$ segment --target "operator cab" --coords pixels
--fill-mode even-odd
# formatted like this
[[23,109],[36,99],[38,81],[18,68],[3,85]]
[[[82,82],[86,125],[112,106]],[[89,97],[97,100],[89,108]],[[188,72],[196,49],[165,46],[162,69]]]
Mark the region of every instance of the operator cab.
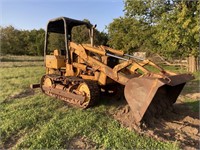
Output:
[[[81,21],[65,17],[61,17],[53,19],[52,19],[48,22],[46,31],[45,36],[44,54],[46,69],[47,74],[58,74],[62,75],[65,71],[66,64],[71,64],[73,61],[71,57],[73,57],[70,53],[69,42],[71,42],[73,37],[72,36],[72,32],[74,27],[80,26],[84,26],[88,29],[89,33],[89,37],[91,42],[91,45],[93,45],[93,29],[94,29],[93,25],[87,22],[83,21]],[[55,43],[56,44],[52,44],[52,43],[48,41],[54,41]]]
[[[61,48],[62,54],[66,54],[66,58],[68,58],[69,52],[69,48],[68,46],[70,41],[72,41],[72,32],[73,28],[78,26],[82,26],[82,25],[87,27],[89,31],[89,37],[91,41],[92,46],[93,44],[93,25],[87,22],[83,21],[81,21],[65,17],[60,17],[58,18],[52,19],[48,22],[45,36],[45,40],[44,55],[49,54],[49,50],[48,47],[50,43],[49,42],[50,34],[53,34],[51,35],[55,37],[53,38],[58,38],[62,41],[58,41],[61,43],[55,43],[63,46],[58,47]],[[65,52],[62,51],[65,50]]]

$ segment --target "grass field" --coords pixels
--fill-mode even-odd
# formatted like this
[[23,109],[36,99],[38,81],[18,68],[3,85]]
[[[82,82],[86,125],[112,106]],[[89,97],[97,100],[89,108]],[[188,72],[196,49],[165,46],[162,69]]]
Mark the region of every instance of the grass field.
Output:
[[[168,149],[179,149],[179,144],[176,142],[164,142],[158,141],[152,138],[146,137],[121,126],[108,112],[111,109],[116,106],[111,106],[105,105],[106,100],[102,100],[98,106],[84,110],[70,107],[62,101],[46,96],[39,90],[31,91],[28,86],[32,83],[38,83],[41,77],[45,72],[43,67],[37,64],[28,66],[28,64],[24,65],[22,63],[33,62],[42,63],[42,59],[35,58],[27,59],[22,57],[15,61],[11,59],[4,59],[5,64],[1,64],[0,69],[0,92],[0,134],[1,138],[0,145],[0,149],[9,149],[7,148],[18,149],[26,148],[33,149],[52,149],[81,148],[76,146],[78,141],[78,145],[85,144],[87,149]],[[6,63],[15,63],[13,62],[20,62],[21,66],[17,66],[12,64],[6,65]],[[80,140],[80,139],[82,139],[82,144]]]
[[42,66],[44,64],[43,57],[39,56],[19,56],[8,55],[4,56],[0,56],[0,62],[1,60],[0,67],[1,68],[17,67],[24,67],[28,66],[26,67],[37,66]]

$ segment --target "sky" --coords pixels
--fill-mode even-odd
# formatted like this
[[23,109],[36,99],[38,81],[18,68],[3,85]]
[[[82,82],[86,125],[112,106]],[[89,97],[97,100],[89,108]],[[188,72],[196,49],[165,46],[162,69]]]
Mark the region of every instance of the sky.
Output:
[[124,10],[124,5],[123,0],[0,0],[0,25],[4,27],[10,25],[14,26],[15,28],[25,30],[38,29],[42,28],[45,29],[47,24],[48,20],[59,17],[63,16],[71,18],[80,20],[87,19],[93,24],[97,24],[97,30],[106,32],[105,27],[114,20],[113,19],[124,15],[123,8]]

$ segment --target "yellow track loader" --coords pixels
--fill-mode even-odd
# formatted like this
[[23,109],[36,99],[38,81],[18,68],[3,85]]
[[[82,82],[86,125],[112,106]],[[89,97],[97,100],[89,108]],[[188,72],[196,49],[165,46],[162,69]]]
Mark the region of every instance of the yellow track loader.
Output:
[[[155,114],[170,108],[176,100],[187,81],[192,80],[194,77],[190,74],[176,74],[165,70],[151,61],[150,60],[146,60],[126,54],[122,51],[113,49],[109,47],[101,45],[102,46],[94,46],[93,41],[94,26],[86,22],[64,17],[53,19],[48,22],[45,36],[44,57],[46,73],[41,79],[40,87],[44,93],[50,96],[56,97],[65,101],[72,105],[73,105],[83,108],[87,108],[94,105],[99,100],[101,89],[115,93],[119,92],[120,86],[124,87],[124,96],[133,113],[135,123],[141,122],[144,117],[151,113]],[[89,31],[90,44],[78,44],[73,42],[72,29],[77,26],[86,26]],[[56,49],[52,51],[48,48],[49,42],[49,34],[55,33],[63,35],[63,42],[65,46],[64,49]],[[150,71],[148,66],[158,71],[155,72]],[[32,85],[32,88],[36,88],[38,85]]]

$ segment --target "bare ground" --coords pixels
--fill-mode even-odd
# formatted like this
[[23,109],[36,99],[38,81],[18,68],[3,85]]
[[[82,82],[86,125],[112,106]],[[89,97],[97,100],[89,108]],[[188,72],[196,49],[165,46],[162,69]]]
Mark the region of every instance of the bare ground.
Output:
[[[135,125],[131,110],[125,101],[121,102],[120,102],[119,106],[116,111],[112,112],[111,113],[116,120],[117,120],[124,126],[131,130],[135,130],[141,134],[163,141],[171,141],[175,142],[175,141],[179,143],[181,148],[184,149],[199,149],[200,130],[199,129],[200,122],[199,117],[199,112],[195,112],[191,110],[190,106],[182,102],[182,100],[183,96],[180,96],[176,103],[173,107],[173,111],[166,111],[163,115],[158,118],[151,118],[151,120],[148,120],[148,125],[144,124],[143,124],[139,127]],[[198,100],[200,97],[200,93],[193,93],[185,96]]]
[[97,149],[96,145],[97,144],[93,142],[86,137],[82,136],[78,136],[74,138],[68,143],[67,149],[88,149],[92,150]]

